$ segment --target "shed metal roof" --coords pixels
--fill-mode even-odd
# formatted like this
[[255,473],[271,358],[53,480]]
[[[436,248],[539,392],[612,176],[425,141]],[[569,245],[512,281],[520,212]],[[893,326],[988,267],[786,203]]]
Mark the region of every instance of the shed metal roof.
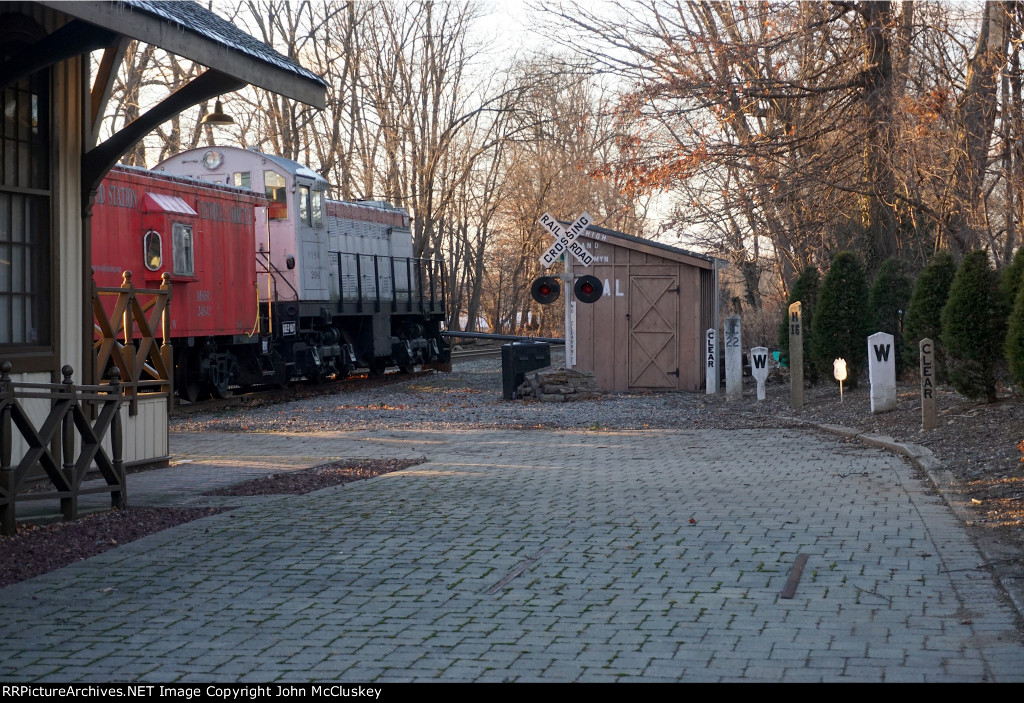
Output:
[[589,236],[595,233],[618,240],[624,246],[635,249],[650,248],[659,250],[659,254],[678,261],[683,261],[687,259],[696,259],[714,265],[715,261],[725,264],[725,260],[712,256],[669,245],[659,242],[630,235],[623,232],[594,225],[590,225],[580,236]]

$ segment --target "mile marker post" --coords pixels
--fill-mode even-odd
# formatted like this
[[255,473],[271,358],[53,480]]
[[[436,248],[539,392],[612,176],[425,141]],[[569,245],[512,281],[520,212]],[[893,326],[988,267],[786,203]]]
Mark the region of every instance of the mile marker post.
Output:
[[791,384],[791,408],[802,408],[804,404],[804,384],[803,338],[804,332],[802,324],[802,303],[798,301],[790,305],[788,310],[789,318],[789,361]]
[[742,348],[741,319],[739,315],[735,315],[726,318],[724,322],[724,331],[723,338],[725,350],[726,396],[729,401],[741,400],[742,396]]

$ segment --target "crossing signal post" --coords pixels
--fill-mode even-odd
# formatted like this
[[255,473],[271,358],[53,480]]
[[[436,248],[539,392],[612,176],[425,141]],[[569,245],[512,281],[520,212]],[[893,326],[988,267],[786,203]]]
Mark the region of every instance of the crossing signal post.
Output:
[[[587,268],[593,264],[594,258],[577,239],[585,231],[593,219],[585,212],[567,228],[563,229],[562,225],[547,212],[538,221],[556,240],[540,257],[540,263],[546,268],[550,267],[560,256],[565,255],[565,272],[562,277],[567,286],[572,286],[575,296],[565,295],[566,312],[565,316],[566,368],[573,368],[576,362],[575,317],[575,299],[588,303],[596,302],[603,293],[603,287],[599,279],[589,275],[581,276],[577,281],[572,274],[572,263],[570,254]],[[542,303],[552,302],[557,299],[560,288],[552,289],[550,284],[554,277],[544,276],[536,280],[531,288],[531,293],[534,299]],[[553,290],[557,291],[549,300],[538,297],[542,292]]]

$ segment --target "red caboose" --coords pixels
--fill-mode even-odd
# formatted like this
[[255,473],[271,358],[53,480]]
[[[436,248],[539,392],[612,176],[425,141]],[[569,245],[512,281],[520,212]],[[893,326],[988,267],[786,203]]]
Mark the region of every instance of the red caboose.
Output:
[[230,357],[220,358],[217,350],[258,343],[259,309],[256,282],[255,232],[259,220],[265,225],[267,199],[253,191],[126,167],[112,168],[99,189],[92,212],[92,266],[97,287],[121,286],[123,271],[131,271],[136,288],[158,289],[166,272],[172,285],[171,332],[175,352],[176,384],[183,395],[196,395],[200,384],[219,395],[226,391],[232,374]]

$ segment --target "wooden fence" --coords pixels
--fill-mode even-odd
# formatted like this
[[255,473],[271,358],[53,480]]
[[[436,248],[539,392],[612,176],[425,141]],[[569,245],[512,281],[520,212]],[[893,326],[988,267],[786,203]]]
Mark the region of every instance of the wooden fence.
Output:
[[[130,405],[130,415],[137,414],[138,393],[149,391],[166,393],[169,403],[173,397],[173,358],[170,340],[170,313],[171,287],[169,274],[163,273],[160,289],[136,289],[133,284],[131,271],[124,271],[121,287],[94,287],[93,305],[96,336],[94,341],[96,378],[103,378],[108,367],[113,366],[119,370],[124,394]],[[163,342],[157,344],[158,329]],[[108,298],[113,298],[113,302],[105,304]]]
[[[110,492],[112,507],[125,507],[127,500],[122,451],[123,439],[119,412],[122,400],[122,387],[117,369],[112,370],[109,385],[75,385],[71,379],[74,370],[66,364],[62,369],[63,381],[59,383],[13,382],[10,376],[13,367],[9,361],[0,364],[0,531],[10,536],[16,533],[16,504],[20,501],[59,498],[64,520],[77,518],[79,496],[88,493]],[[49,400],[50,410],[38,428],[21,404],[25,399]],[[13,455],[15,430],[19,433],[27,448],[16,461]],[[104,479],[105,485],[84,488],[83,483],[88,475],[97,473]],[[111,456],[102,448],[102,441],[109,430]],[[53,491],[37,491],[47,480]]]

